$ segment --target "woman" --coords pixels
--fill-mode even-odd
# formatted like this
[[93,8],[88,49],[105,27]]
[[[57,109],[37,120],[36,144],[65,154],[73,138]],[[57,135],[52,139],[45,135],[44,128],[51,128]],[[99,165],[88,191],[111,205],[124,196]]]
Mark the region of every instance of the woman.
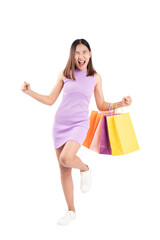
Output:
[[[95,100],[98,110],[103,111],[108,110],[111,103],[105,102],[102,90],[102,77],[94,70],[92,62],[92,52],[89,43],[84,39],[77,39],[72,44],[70,50],[70,55],[67,63],[65,69],[60,72],[56,83],[49,95],[42,95],[35,92],[30,89],[30,84],[25,81],[20,90],[39,101],[50,106],[54,104],[63,88],[63,96],[62,101],[55,115],[53,127],[53,140],[61,174],[61,181],[66,201],[68,206],[68,210],[65,215],[65,216],[58,220],[58,224],[63,225],[67,224],[76,217],[73,193],[73,183],[71,174],[72,168],[76,168],[80,170],[81,184],[80,188],[83,193],[89,191],[91,184],[91,171],[89,166],[87,165],[76,155],[78,151],[85,139],[90,125],[89,118],[89,105],[91,97],[94,91]],[[131,97],[127,97],[123,97],[122,101],[116,103],[112,103],[112,109],[131,105]]]

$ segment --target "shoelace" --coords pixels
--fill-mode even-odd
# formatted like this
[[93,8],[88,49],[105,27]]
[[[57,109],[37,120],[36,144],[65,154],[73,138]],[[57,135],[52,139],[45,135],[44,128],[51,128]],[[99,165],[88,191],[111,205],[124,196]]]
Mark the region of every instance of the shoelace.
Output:
[[87,184],[87,178],[86,173],[82,173],[81,182],[81,184]]

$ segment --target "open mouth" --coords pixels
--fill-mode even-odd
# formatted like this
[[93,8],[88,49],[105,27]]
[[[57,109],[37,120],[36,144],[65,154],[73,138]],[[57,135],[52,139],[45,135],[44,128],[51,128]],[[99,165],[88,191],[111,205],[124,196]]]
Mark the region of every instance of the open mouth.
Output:
[[85,63],[85,61],[78,61],[79,66],[83,66]]

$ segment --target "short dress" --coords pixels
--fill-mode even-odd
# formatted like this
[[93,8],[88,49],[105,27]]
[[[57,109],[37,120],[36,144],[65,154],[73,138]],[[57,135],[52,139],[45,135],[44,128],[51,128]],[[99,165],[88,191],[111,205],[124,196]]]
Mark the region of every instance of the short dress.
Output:
[[58,148],[68,141],[70,140],[75,141],[81,145],[84,141],[86,137],[88,130],[90,126],[89,111],[89,104],[96,85],[95,76],[87,76],[87,69],[83,70],[76,69],[74,70],[76,80],[66,78],[64,79],[63,92],[62,100],[56,112],[54,117],[54,121],[52,131],[53,142],[55,148]]

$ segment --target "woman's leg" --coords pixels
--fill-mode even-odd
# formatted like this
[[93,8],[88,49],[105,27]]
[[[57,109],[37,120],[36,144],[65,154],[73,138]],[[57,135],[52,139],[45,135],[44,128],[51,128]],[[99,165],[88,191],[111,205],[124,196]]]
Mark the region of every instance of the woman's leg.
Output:
[[81,145],[78,143],[74,141],[67,141],[60,155],[59,160],[62,165],[66,168],[76,168],[81,170],[79,171],[85,171],[89,170],[88,166],[81,161],[81,160],[76,154],[78,151]]
[[87,165],[82,162],[81,160],[76,154],[78,151],[81,145],[78,143],[74,141],[69,141],[60,147],[61,148],[56,149],[56,153],[60,169],[61,177],[61,181],[66,201],[68,206],[68,210],[75,211],[74,202],[74,196],[73,192],[74,188],[73,183],[72,176],[71,174],[72,168],[77,168],[81,170],[82,171],[87,171],[88,169]]
[[65,145],[65,144],[60,147],[61,148],[56,149],[56,153],[60,169],[61,177],[61,181],[63,190],[68,207],[69,212],[70,211],[74,211],[75,213],[74,200],[74,196],[73,192],[74,188],[73,183],[72,176],[71,174],[72,168],[67,168],[63,166],[60,162],[59,157],[60,159],[60,155]]

